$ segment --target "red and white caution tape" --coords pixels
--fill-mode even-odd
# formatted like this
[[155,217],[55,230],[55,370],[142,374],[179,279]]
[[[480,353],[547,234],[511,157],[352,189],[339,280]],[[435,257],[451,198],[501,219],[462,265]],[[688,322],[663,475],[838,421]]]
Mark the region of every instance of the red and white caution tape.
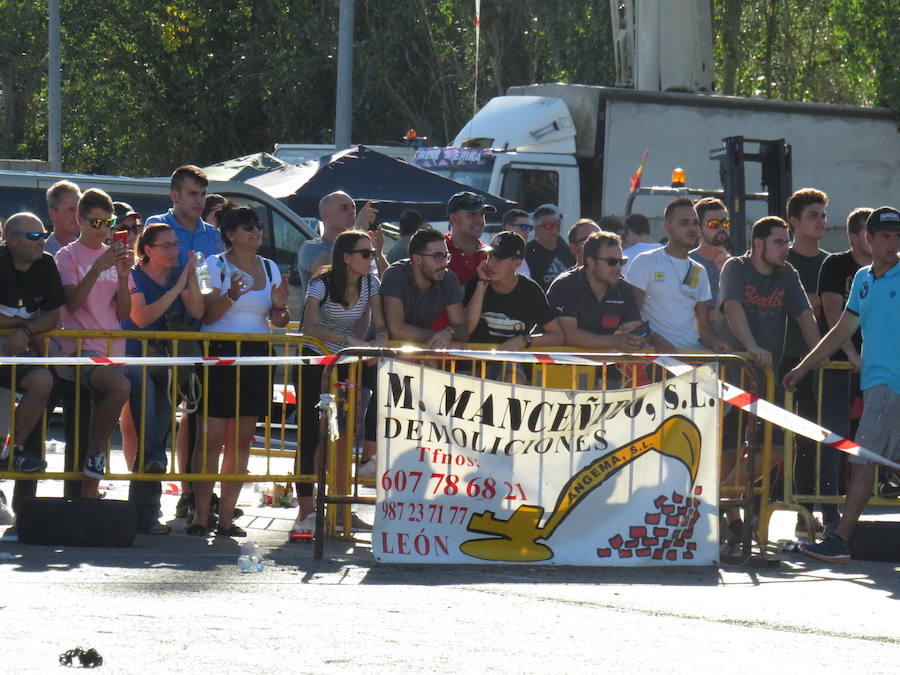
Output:
[[[206,366],[267,365],[295,365],[299,364],[328,365],[353,362],[370,357],[339,354],[319,356],[170,357],[14,357],[0,356],[0,365],[138,365],[143,366],[160,365],[169,366],[202,365]],[[900,465],[825,428],[724,381],[718,379],[718,388],[706,393],[790,431],[849,454],[899,470]],[[599,365],[605,362],[593,355],[580,353],[501,352],[494,350],[444,350],[439,353],[450,358],[556,365]],[[647,362],[657,364],[676,375],[680,375],[690,371],[693,367],[673,357],[665,356],[646,356]],[[397,351],[411,356],[422,350],[414,347]]]

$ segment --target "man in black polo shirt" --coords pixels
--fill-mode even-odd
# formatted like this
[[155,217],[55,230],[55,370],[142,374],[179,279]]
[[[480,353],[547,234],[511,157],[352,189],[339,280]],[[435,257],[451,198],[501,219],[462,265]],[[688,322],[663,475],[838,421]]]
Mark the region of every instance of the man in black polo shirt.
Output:
[[447,269],[449,257],[447,246],[442,234],[431,228],[417,231],[411,238],[409,248],[410,258],[393,264],[383,274],[381,285],[386,323],[392,340],[424,344],[429,348],[444,349],[454,343],[465,343],[468,338],[462,304],[463,289],[454,273]]
[[[52,257],[42,251],[48,235],[40,219],[32,213],[17,213],[9,218],[4,227],[5,246],[0,246],[0,329],[15,329],[13,333],[0,341],[2,352],[10,356],[36,355],[43,353],[35,336],[58,327],[59,309],[65,302],[59,274]],[[42,472],[47,466],[41,455],[41,442],[39,422],[47,405],[54,383],[52,372],[45,367],[21,365],[16,367],[15,388],[23,395],[15,410],[12,439],[3,446],[0,457],[4,469],[24,473]],[[12,505],[15,510],[21,499],[34,496],[36,489],[35,481],[17,481]],[[0,366],[0,388],[12,388],[12,366]]]
[[551,286],[548,292],[549,303],[557,313],[566,337],[566,345],[590,350],[632,352],[645,348],[645,336],[628,333],[641,327],[641,316],[634,290],[621,276],[621,267],[627,261],[622,258],[621,238],[616,234],[601,231],[590,235],[584,245],[583,253],[584,265],[562,274]]

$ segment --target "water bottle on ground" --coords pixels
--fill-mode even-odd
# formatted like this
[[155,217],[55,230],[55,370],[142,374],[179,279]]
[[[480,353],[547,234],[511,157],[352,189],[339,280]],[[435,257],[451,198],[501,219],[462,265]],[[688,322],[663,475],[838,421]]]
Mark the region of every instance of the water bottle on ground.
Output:
[[247,573],[258,573],[264,570],[263,556],[256,543],[252,541],[248,541],[241,544],[240,549],[240,554],[238,558],[238,565],[242,572]]
[[194,255],[196,259],[195,271],[201,293],[205,295],[213,292],[213,286],[208,264],[207,260],[202,252],[196,251]]

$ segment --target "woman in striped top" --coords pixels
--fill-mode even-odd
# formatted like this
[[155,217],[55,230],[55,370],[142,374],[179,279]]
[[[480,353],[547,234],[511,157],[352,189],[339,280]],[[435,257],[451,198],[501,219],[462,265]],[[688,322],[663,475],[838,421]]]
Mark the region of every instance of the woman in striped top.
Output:
[[[387,345],[388,333],[384,319],[380,283],[370,264],[375,252],[368,234],[352,230],[341,234],[336,238],[332,253],[332,264],[311,279],[308,289],[303,324],[303,333],[322,340],[334,352],[347,347],[383,347]],[[315,405],[320,401],[322,366],[303,365],[301,369],[301,473],[313,473],[313,458],[319,442],[319,428]],[[362,384],[373,392],[366,410],[363,455],[360,466],[372,470],[364,473],[374,475],[377,416],[374,409],[375,368],[363,367]],[[298,482],[299,513],[291,532],[291,539],[310,540],[315,525],[312,485]],[[347,377],[345,368],[339,375],[342,380]]]

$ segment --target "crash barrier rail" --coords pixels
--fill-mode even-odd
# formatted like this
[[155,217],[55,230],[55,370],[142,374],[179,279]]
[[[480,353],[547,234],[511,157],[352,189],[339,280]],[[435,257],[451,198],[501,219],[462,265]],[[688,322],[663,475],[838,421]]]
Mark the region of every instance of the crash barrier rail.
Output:
[[[673,372],[672,362],[688,369],[701,364],[716,364],[720,370],[727,367],[738,374],[744,392],[760,392],[759,370],[740,356],[692,353],[667,355],[645,354],[573,353],[561,348],[544,348],[541,353],[489,351],[496,345],[485,345],[481,352],[476,345],[466,350],[432,350],[399,345],[388,349],[362,348],[345,349],[337,354],[337,360],[358,365],[361,360],[394,359],[435,364],[454,372],[518,383],[532,371],[531,385],[584,390],[630,388],[661,381]],[[361,386],[349,391],[347,416],[348,426],[338,442],[333,420],[326,407],[320,414],[320,435],[318,470],[319,485],[328,485],[327,489],[318,491],[316,501],[317,512],[314,554],[317,560],[323,558],[325,537],[334,535],[335,520],[330,507],[339,506],[335,521],[342,526],[345,537],[351,537],[352,521],[351,504],[375,505],[376,497],[360,494],[359,485],[374,482],[353,480],[350,473],[354,449],[359,446],[358,430],[362,428],[363,404]],[[753,459],[758,456],[764,469],[771,464],[771,423],[764,423],[762,452],[757,449],[756,417],[749,415],[737,426],[732,463],[737,466],[730,483],[720,489],[720,507],[736,507],[743,511],[745,524],[738,553],[723,557],[724,562],[743,563],[750,558],[754,502],[758,500],[765,508],[770,487],[768,470],[764,470],[760,480],[754,484]],[[322,392],[329,391],[337,361],[324,367]],[[766,388],[761,392],[771,400],[774,389],[774,379],[770,371],[765,375]],[[725,406],[719,405],[720,428]],[[330,479],[339,468],[341,476]]]
[[[815,537],[814,506],[827,504],[844,505],[847,496],[840,491],[841,478],[845,464],[845,453],[840,451],[840,443],[824,443],[807,440],[789,430],[784,437],[783,497],[769,505],[767,517],[780,510],[797,512],[810,542]],[[817,424],[839,432],[849,439],[855,435],[855,427],[862,412],[862,393],[859,389],[858,374],[849,362],[824,362],[808,376],[812,378],[812,394],[815,400],[815,420]],[[868,506],[897,506],[898,495],[883,496],[879,490],[879,480],[898,468],[882,465],[876,473]],[[804,441],[810,446],[814,446],[814,456],[806,459],[805,467],[800,464],[799,449]],[[785,392],[784,409],[793,410],[798,398],[795,393]],[[845,382],[830,386],[828,378],[848,378]],[[827,476],[833,484],[829,490],[822,479]],[[830,414],[826,416],[823,410],[826,404],[830,405]],[[803,484],[814,487],[812,491],[800,489]],[[845,410],[835,413],[837,406],[843,406]]]
[[[328,356],[329,350],[314,337],[291,334],[249,334],[160,331],[94,331],[58,330],[42,334],[39,338],[46,338],[42,354],[30,352],[15,358],[0,356],[0,364],[11,364],[13,381],[11,389],[15,390],[17,365],[52,365],[69,369],[70,381],[56,378],[64,400],[69,389],[67,405],[72,406],[66,441],[67,470],[24,473],[13,471],[13,455],[0,464],[0,478],[22,480],[84,480],[83,474],[74,467],[80,467],[85,453],[88,393],[84,387],[82,368],[72,366],[130,364],[141,369],[141,409],[135,417],[136,453],[140,466],[144,467],[147,400],[149,370],[161,368],[167,382],[170,401],[179,401],[179,374],[196,374],[202,392],[207,391],[210,368],[237,363],[235,378],[240,391],[242,365],[269,365],[266,391],[273,393],[268,397],[266,413],[258,424],[250,455],[265,458],[265,470],[244,474],[237,471],[224,474],[206,464],[207,397],[201,395],[197,404],[199,447],[206,470],[197,472],[179,470],[175,449],[179,420],[185,416],[184,402],[178,407],[173,405],[167,422],[170,428],[166,473],[131,472],[116,461],[109,463],[105,479],[141,481],[215,481],[315,483],[316,475],[300,473],[297,430],[308,421],[301,419],[299,382],[302,366],[314,358],[298,356],[305,345]],[[109,353],[114,340],[135,339],[140,341],[142,357],[89,358],[81,355],[85,341],[92,338],[106,339]],[[235,345],[234,353],[248,343],[265,344],[265,356],[234,359],[210,356],[210,341],[230,342]],[[54,343],[61,338],[75,339],[76,357],[53,357]],[[0,389],[0,393],[8,396],[7,414],[0,414],[0,420],[7,423],[10,436],[15,434],[15,396],[9,396],[10,390]],[[46,410],[39,424],[42,456],[53,444],[47,442],[48,414]],[[236,412],[240,415],[240,399],[236,395]],[[210,367],[197,368],[199,363]]]

